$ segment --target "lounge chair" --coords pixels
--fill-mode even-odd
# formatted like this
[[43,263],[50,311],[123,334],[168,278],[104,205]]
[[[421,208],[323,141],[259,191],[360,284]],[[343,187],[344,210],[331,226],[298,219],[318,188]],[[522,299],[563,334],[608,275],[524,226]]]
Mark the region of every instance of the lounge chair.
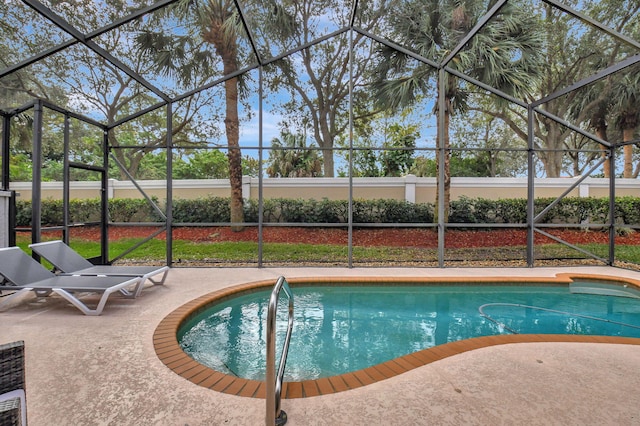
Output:
[[24,341],[18,341],[0,345],[0,425],[16,425],[27,426],[25,382]]
[[[139,292],[139,288],[142,284],[139,277],[80,276],[72,275],[56,275],[42,266],[18,247],[10,247],[8,248],[0,248],[0,275],[4,276],[4,280],[0,285],[0,291],[16,291],[12,294],[3,297],[0,306],[7,303],[12,299],[28,291],[33,291],[40,296],[46,296],[53,292],[60,295],[87,315],[100,315],[110,295],[115,292],[121,292],[125,297],[132,298]],[[73,294],[84,292],[101,293],[102,295],[95,309],[91,309]]]
[[[141,278],[141,283],[135,296],[136,298],[141,291],[146,280],[148,280],[155,285],[162,285],[166,278],[169,268],[168,266],[124,266],[102,265],[94,265],[75,251],[61,240],[47,242],[35,243],[29,246],[32,250],[47,260],[59,271],[66,274],[93,276],[135,276]],[[160,280],[154,280],[153,277],[162,273],[163,274]]]

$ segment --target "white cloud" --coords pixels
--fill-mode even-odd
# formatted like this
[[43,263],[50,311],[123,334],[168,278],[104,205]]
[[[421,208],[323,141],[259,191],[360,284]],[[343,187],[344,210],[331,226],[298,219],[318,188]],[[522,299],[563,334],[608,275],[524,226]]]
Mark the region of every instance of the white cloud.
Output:
[[[245,122],[241,124],[240,142],[241,146],[259,146],[259,115],[256,111],[249,122]],[[268,111],[263,111],[263,125],[262,129],[263,137],[263,146],[270,146],[271,141],[274,137],[278,137],[280,134],[279,124],[283,118],[280,114],[275,114]]]

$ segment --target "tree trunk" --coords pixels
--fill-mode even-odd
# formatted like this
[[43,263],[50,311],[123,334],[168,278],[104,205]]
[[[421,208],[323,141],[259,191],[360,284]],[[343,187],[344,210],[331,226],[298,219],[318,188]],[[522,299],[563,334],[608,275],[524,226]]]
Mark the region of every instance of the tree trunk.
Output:
[[[449,149],[450,145],[449,126],[450,123],[451,107],[449,99],[445,99],[444,124],[444,128],[440,129],[440,120],[437,120],[437,136],[438,146],[440,143],[440,135],[443,134],[444,144],[441,148],[444,149],[444,162],[441,166],[439,159],[439,153],[436,159],[436,195],[434,217],[434,221],[438,223],[439,217],[439,204],[441,199],[444,206],[443,222],[448,223],[449,218],[450,196],[451,177],[450,170],[450,153]],[[440,167],[443,167],[443,193],[440,195]]]
[[444,136],[444,172],[443,176],[444,180],[444,191],[443,195],[444,211],[444,222],[448,224],[449,218],[450,206],[451,184],[450,159],[450,136],[449,131],[451,112],[450,110],[451,106],[449,101],[447,98],[446,105],[446,109],[444,115],[444,130],[443,128]]
[[565,137],[559,123],[549,119],[544,119],[543,121],[547,131],[546,141],[548,150],[539,151],[538,155],[541,161],[542,162],[548,178],[556,178],[560,177],[562,169],[562,163],[564,155],[564,143]]
[[[330,113],[326,109],[319,106],[318,115],[318,123],[317,127],[318,129],[317,136],[321,136],[319,140],[316,136],[316,139],[322,151],[323,161],[323,177],[335,177],[334,162],[333,139],[329,124],[329,119]],[[322,121],[321,117],[327,117]]]
[[[123,150],[119,149],[112,149],[111,152],[115,157],[121,164],[126,165],[123,153]],[[116,147],[119,145],[115,137],[113,128],[108,133],[108,139],[109,147]],[[120,175],[120,180],[126,180],[127,178],[126,174],[118,166],[119,177]]]
[[541,162],[546,172],[546,177],[551,178],[556,178],[560,177],[561,172],[562,168],[562,162],[561,164],[562,157],[558,156],[556,152],[542,152],[542,151],[538,153]]
[[224,121],[229,148],[228,153],[230,184],[231,190],[230,213],[230,222],[237,224],[230,227],[234,231],[239,231],[243,230],[243,225],[244,219],[242,185],[242,164],[241,151],[239,145],[239,128],[238,105],[238,92],[237,79],[233,78],[225,81],[226,103],[226,117]]
[[[633,178],[633,144],[623,146],[623,151],[624,161],[623,176],[625,178]],[[628,126],[623,129],[623,141],[626,142],[632,141],[634,136],[635,126],[632,127]]]
[[[224,85],[225,91],[225,130],[227,139],[230,182],[231,191],[230,212],[230,221],[235,224],[230,227],[234,231],[242,231],[244,219],[242,188],[242,175],[241,152],[239,144],[238,84],[237,77],[225,81]],[[228,39],[223,28],[224,20],[213,19],[208,29],[203,35],[204,40],[214,45],[217,53],[222,59],[224,75],[229,75],[238,70],[237,61],[238,50],[235,40]],[[227,15],[226,20],[231,18]]]
[[334,170],[334,161],[333,150],[330,148],[323,148],[322,150],[324,177],[335,177]]
[[[607,141],[607,127],[606,123],[602,122],[596,126],[595,131],[596,136],[601,139]],[[605,179],[611,177],[610,161],[605,161],[603,165],[603,171]],[[603,145],[598,145],[602,151],[602,157],[606,157],[609,149]]]

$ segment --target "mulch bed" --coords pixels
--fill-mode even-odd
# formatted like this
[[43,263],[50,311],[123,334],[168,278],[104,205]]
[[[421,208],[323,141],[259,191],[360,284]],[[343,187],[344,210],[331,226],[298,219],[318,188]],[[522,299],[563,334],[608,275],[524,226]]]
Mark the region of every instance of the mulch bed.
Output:
[[[370,228],[353,230],[353,243],[357,246],[371,246],[437,248],[437,233],[434,229],[408,228]],[[500,247],[521,246],[526,245],[527,232],[523,229],[463,230],[451,229],[446,232],[445,244],[447,248]],[[275,227],[263,227],[263,243],[284,243],[346,245],[348,240],[347,230],[343,228]],[[235,232],[227,227],[181,227],[173,229],[173,238],[198,242],[217,242],[258,241],[258,231],[256,227],[248,227],[240,232]],[[573,244],[601,243],[606,244],[608,240],[608,233],[600,231],[568,230],[550,229],[549,233]],[[158,229],[153,227],[111,226],[108,231],[110,240],[129,238],[139,238],[148,236]],[[99,229],[95,227],[72,228],[71,235],[75,238],[95,241],[99,240]],[[616,237],[616,245],[640,245],[640,233],[634,232],[623,236]],[[536,233],[536,244],[555,243],[550,239]],[[155,238],[165,239],[167,234],[163,232]]]
[[[467,267],[527,267],[526,256],[527,233],[525,229],[498,229],[448,229],[445,238],[445,262],[448,266]],[[378,267],[391,265],[398,266],[439,267],[437,233],[434,228],[362,228],[353,230],[353,247],[374,247],[379,246],[422,251],[410,260],[393,255],[390,259],[368,258],[361,255],[353,260],[353,265]],[[349,232],[344,228],[322,227],[298,227],[264,226],[263,231],[263,243],[319,244],[347,246]],[[234,232],[228,227],[178,227],[173,230],[173,240],[214,243],[219,242],[258,241],[258,227],[248,227],[240,232]],[[551,252],[542,249],[548,244],[558,243],[536,232],[535,243],[537,248],[535,266],[557,266],[602,265],[601,261],[583,256],[579,252],[559,251],[550,244]],[[592,243],[608,244],[608,233],[600,230],[570,230],[553,228],[546,231],[566,242],[576,245]],[[110,240],[146,238],[161,229],[156,227],[109,226]],[[173,259],[174,265],[191,266],[255,266],[256,259],[229,261],[211,258],[197,260],[179,257]],[[99,227],[76,227],[71,229],[71,239],[99,241]],[[313,259],[302,262],[307,266],[346,266],[346,259]],[[640,245],[640,232],[632,232],[616,237],[615,245]],[[300,266],[300,261],[267,260],[263,258],[263,265],[284,266]],[[616,266],[640,271],[640,266],[616,259]],[[62,238],[61,231],[44,231],[47,239]],[[166,232],[161,232],[153,238],[166,240]],[[123,262],[136,262],[139,260],[126,260]]]

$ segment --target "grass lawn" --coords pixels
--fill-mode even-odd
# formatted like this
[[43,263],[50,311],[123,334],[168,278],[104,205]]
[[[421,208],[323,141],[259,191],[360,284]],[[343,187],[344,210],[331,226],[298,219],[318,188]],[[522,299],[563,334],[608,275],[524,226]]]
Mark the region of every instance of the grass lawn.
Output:
[[[254,242],[194,242],[183,240],[173,240],[173,258],[175,262],[230,263],[234,264],[247,263],[258,263],[258,244]],[[331,264],[348,262],[348,249],[346,245],[309,244],[291,243],[263,243],[263,261],[267,263],[300,264],[310,263]],[[437,263],[437,250],[430,248],[411,248],[376,246],[354,246],[352,253],[354,263],[388,264]],[[445,249],[445,261],[462,262],[486,262],[494,266],[499,266],[500,261],[521,261],[526,258],[526,247],[520,246],[508,247],[484,247]],[[145,262],[163,262],[166,258],[166,242],[162,240],[151,240],[122,258],[130,261]],[[536,259],[582,259],[588,257],[572,248],[558,244],[536,245],[535,250]],[[616,261],[640,264],[640,246],[618,245],[616,249]],[[86,258],[97,257],[100,253],[100,244],[92,241],[74,240],[71,246]],[[129,249],[140,240],[136,239],[122,239],[109,242],[109,258],[112,259]],[[608,258],[608,244],[581,244],[580,247],[602,258]],[[29,252],[28,245],[30,240],[17,241],[19,246]]]

